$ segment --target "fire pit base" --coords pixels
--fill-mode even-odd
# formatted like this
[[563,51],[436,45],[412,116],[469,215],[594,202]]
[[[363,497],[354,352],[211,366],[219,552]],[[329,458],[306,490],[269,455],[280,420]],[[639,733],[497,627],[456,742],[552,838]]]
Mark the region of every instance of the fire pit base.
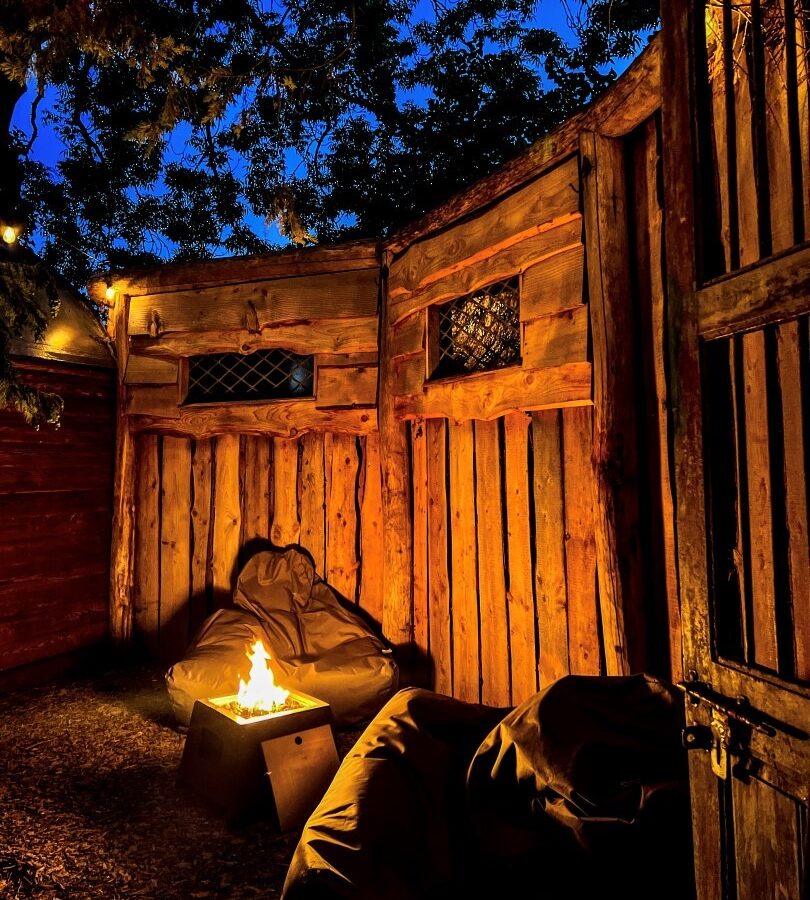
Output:
[[331,711],[326,703],[302,693],[291,693],[290,697],[300,705],[294,709],[246,719],[225,708],[235,696],[195,701],[179,772],[179,782],[203,796],[232,826],[274,813],[279,827],[286,831],[302,825],[319,801],[335,773],[339,764],[331,727]]

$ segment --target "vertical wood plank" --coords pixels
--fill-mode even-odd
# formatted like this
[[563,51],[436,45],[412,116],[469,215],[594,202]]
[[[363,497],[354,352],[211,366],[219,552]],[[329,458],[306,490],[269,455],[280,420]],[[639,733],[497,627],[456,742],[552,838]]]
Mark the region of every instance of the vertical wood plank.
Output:
[[747,783],[733,778],[732,783],[734,832],[736,848],[737,900],[761,900],[766,897],[776,900],[792,900],[801,896],[800,864],[796,850],[800,847],[797,811],[795,801],[756,779],[750,779]]
[[810,679],[810,546],[808,540],[808,516],[805,462],[807,455],[804,439],[805,418],[809,413],[810,398],[804,397],[802,389],[800,323],[794,321],[777,327],[777,356],[781,392],[784,448],[783,471],[787,525],[789,579],[792,602],[795,676],[801,679]]
[[749,576],[754,647],[753,657],[757,664],[775,670],[778,664],[775,606],[772,508],[771,504],[770,449],[769,442],[765,336],[763,331],[742,335],[745,394],[744,398],[745,420],[745,452],[747,475],[750,559]]
[[198,629],[210,611],[211,570],[208,551],[210,534],[212,481],[212,440],[197,440],[194,445],[192,456],[191,559],[190,606],[190,626],[192,634]]
[[359,463],[355,436],[329,433],[325,437],[325,459],[327,479],[326,554],[326,581],[348,600],[356,603],[358,561],[356,557],[357,535],[356,496]]
[[[413,570],[411,537],[412,529],[410,502],[411,489],[406,424],[397,420],[394,407],[394,396],[391,387],[394,383],[395,369],[393,358],[393,330],[386,325],[380,329],[380,356],[378,404],[381,461],[383,474],[382,487],[384,526],[386,538],[384,545],[384,586],[383,631],[388,640],[396,646],[408,645],[412,639],[412,582]],[[391,254],[386,252],[381,283],[381,323],[389,323],[389,304],[386,273],[391,261]]]
[[511,702],[518,705],[537,691],[537,651],[535,637],[535,609],[533,589],[530,520],[530,503],[531,489],[528,477],[528,431],[531,419],[527,414],[517,413],[504,417],[504,454],[508,567],[507,572],[509,583],[507,592],[511,678]]
[[[572,674],[600,675],[598,602],[596,592],[596,551],[593,522],[593,504],[594,486],[590,455],[592,443],[592,409],[587,407],[562,410],[563,441],[563,473],[565,502],[566,572],[568,587],[568,608],[569,654]],[[616,668],[620,655],[616,648],[607,646],[611,632],[605,628],[604,639],[608,674],[619,674]]]
[[280,547],[299,543],[300,527],[298,508],[298,439],[274,438],[273,447],[273,514],[270,536],[273,544]]
[[608,674],[617,675],[645,669],[646,638],[643,615],[643,571],[638,538],[639,500],[636,417],[637,402],[633,354],[634,321],[630,303],[633,288],[630,282],[624,146],[622,142],[587,132],[581,136],[581,152],[593,167],[583,178],[583,197],[593,349],[594,395],[593,459],[596,482],[594,530],[598,563],[599,595]]
[[804,239],[810,238],[810,96],[808,92],[808,37],[806,27],[806,17],[802,15],[795,15],[795,39],[798,123],[799,137],[799,155],[801,162],[801,184],[794,185],[794,191],[800,191],[803,199]]
[[768,173],[770,198],[770,221],[773,251],[777,252],[794,245],[794,231],[792,165],[788,120],[787,47],[781,33],[784,27],[784,16],[780,4],[772,3],[763,5],[763,26],[766,32],[772,34],[775,39],[769,42],[764,54],[765,70],[765,120]]
[[426,422],[427,436],[428,526],[429,643],[434,672],[434,689],[441,694],[450,694],[453,689],[453,670],[451,628],[450,586],[448,566],[448,536],[447,513],[448,492],[447,471],[447,422],[442,419],[431,419]]
[[471,702],[480,702],[479,618],[476,561],[476,528],[473,425],[470,421],[449,424],[450,450],[450,508],[452,569],[451,598],[453,621],[453,694],[456,698]]
[[500,448],[498,420],[475,422],[476,493],[478,561],[482,687],[482,702],[491,705],[510,705],[509,629],[506,594]]
[[244,443],[244,504],[242,545],[252,540],[269,538],[271,491],[271,447],[269,438],[262,436],[246,436]]
[[732,6],[731,17],[732,21],[734,74],[733,84],[736,121],[737,192],[739,216],[739,252],[741,266],[755,261],[760,257],[758,203],[756,184],[753,129],[753,99],[750,86],[751,78],[748,45],[752,39],[752,31],[750,23],[751,3],[739,0]]
[[136,456],[137,464],[135,498],[136,496],[134,615],[134,628],[139,638],[153,655],[157,655],[159,643],[160,564],[160,504],[159,438],[154,435],[140,435],[136,442]]
[[188,643],[190,624],[189,598],[190,590],[190,528],[191,506],[191,449],[189,440],[167,436],[162,440],[160,591],[160,655],[164,661],[171,662],[180,658]]
[[[670,680],[674,682],[682,680],[683,672],[680,604],[677,575],[677,549],[675,533],[675,513],[670,471],[669,389],[667,383],[667,331],[665,282],[663,268],[663,214],[658,197],[658,172],[659,160],[657,127],[654,120],[650,120],[645,127],[644,176],[646,183],[646,206],[647,236],[649,244],[650,314],[649,338],[652,344],[651,353],[654,376],[654,399],[656,414],[656,437],[658,477],[656,487],[658,496],[662,546],[663,581],[666,592],[667,619],[670,653]],[[728,262],[727,212],[721,228],[726,232],[723,241]],[[707,19],[711,12],[707,9]]]
[[718,5],[709,4],[706,8],[706,31],[709,86],[711,94],[712,129],[718,185],[720,239],[724,255],[724,270],[729,271],[731,267],[731,250],[730,193],[728,157],[728,126],[726,112],[726,96],[724,79],[725,69],[725,49],[723,41],[723,9]]
[[225,434],[217,438],[215,443],[213,531],[211,559],[213,606],[217,609],[230,604],[234,588],[241,530],[241,505],[239,477],[240,440],[238,435]]
[[360,558],[361,571],[360,606],[382,625],[383,602],[384,531],[383,527],[382,482],[379,435],[373,432],[364,438],[363,451],[363,480],[360,504],[361,553]]
[[309,432],[301,436],[301,462],[299,480],[300,542],[312,555],[316,571],[321,577],[325,576],[326,533],[325,512],[326,506],[324,456],[324,433]]
[[541,689],[570,672],[568,628],[568,594],[565,557],[564,522],[561,413],[558,409],[532,413],[532,429],[534,472],[534,499],[536,544],[535,580],[537,627],[539,644],[538,675]]
[[115,471],[111,549],[109,627],[111,640],[115,645],[130,642],[133,627],[135,531],[135,459],[134,442],[124,410],[126,405],[126,388],[123,382],[128,356],[127,326],[130,300],[128,294],[119,297],[109,320],[108,329],[115,346],[117,362],[117,413]]
[[425,424],[421,419],[411,423],[411,445],[413,500],[413,617],[414,641],[420,662],[429,659],[428,589],[428,510],[427,479],[427,440]]

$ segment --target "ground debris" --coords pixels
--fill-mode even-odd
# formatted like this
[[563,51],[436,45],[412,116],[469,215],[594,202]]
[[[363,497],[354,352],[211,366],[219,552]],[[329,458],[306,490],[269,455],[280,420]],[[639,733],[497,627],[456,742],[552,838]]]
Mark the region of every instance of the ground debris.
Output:
[[[161,672],[141,666],[0,697],[0,898],[23,898],[79,900],[130,898],[278,898],[298,834],[279,835],[270,822],[259,822],[239,832],[229,831],[206,807],[175,784],[185,738],[174,729]],[[357,735],[339,735],[341,756],[348,750]]]

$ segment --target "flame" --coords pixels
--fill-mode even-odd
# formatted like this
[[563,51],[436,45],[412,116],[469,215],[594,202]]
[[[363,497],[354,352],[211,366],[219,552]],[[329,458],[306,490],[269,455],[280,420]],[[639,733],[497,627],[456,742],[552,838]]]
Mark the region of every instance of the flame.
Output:
[[247,654],[251,667],[247,683],[240,679],[237,702],[243,709],[262,712],[272,712],[285,705],[290,692],[275,683],[273,673],[269,666],[270,657],[261,640],[257,640]]

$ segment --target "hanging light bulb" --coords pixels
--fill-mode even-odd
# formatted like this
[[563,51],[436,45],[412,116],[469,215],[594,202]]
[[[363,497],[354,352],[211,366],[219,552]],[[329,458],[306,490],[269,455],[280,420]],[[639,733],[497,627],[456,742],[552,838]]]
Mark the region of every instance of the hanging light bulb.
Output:
[[2,228],[2,240],[8,245],[15,244],[19,235],[18,229],[11,225],[4,225]]

